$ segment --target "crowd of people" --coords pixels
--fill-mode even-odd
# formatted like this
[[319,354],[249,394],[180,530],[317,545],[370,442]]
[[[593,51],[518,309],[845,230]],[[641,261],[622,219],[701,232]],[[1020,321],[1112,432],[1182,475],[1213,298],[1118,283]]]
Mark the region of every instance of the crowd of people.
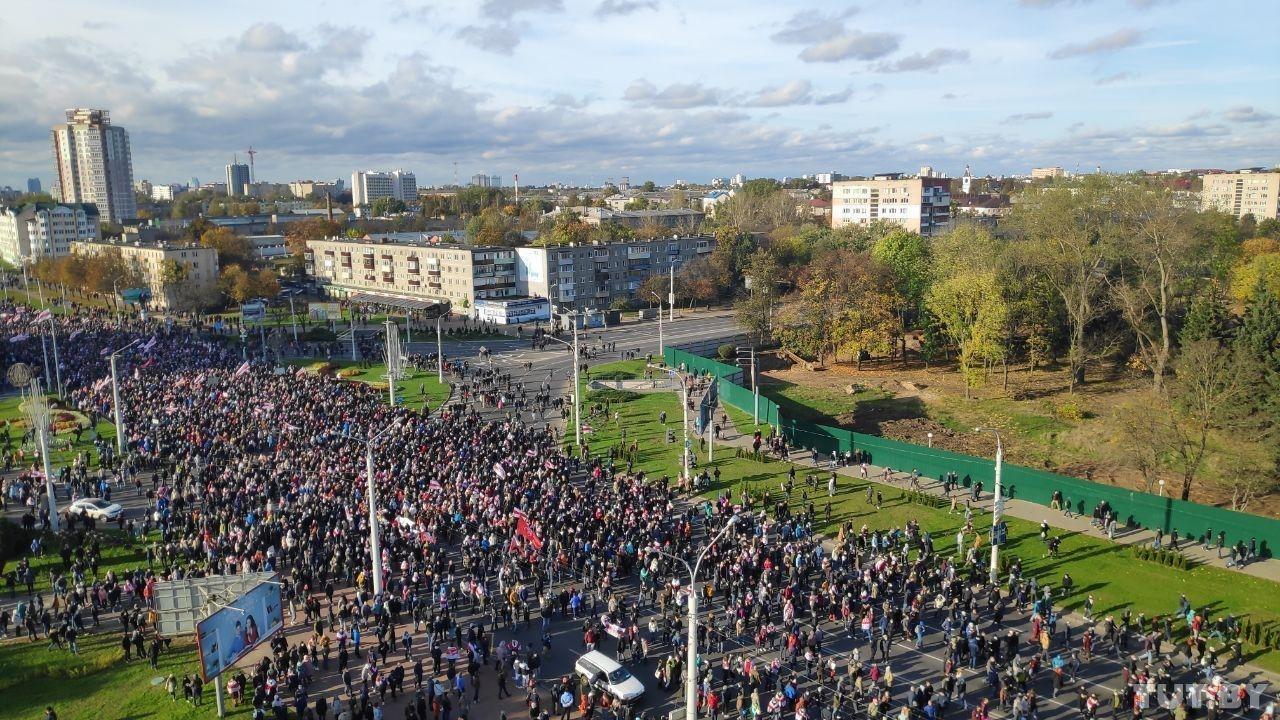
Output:
[[[252,704],[256,717],[378,718],[401,697],[406,720],[467,718],[489,682],[498,698],[520,692],[529,718],[632,718],[647,714],[572,674],[543,678],[543,665],[565,626],[581,627],[580,644],[648,668],[659,687],[673,691],[694,673],[701,713],[710,718],[941,717],[961,711],[983,720],[999,708],[1021,720],[1037,715],[1038,690],[1078,692],[1081,717],[1093,718],[1102,706],[1137,718],[1154,711],[1155,688],[1170,688],[1169,712],[1201,702],[1172,690],[1189,668],[1173,665],[1166,619],[1106,618],[1103,630],[1071,628],[1062,618],[1051,591],[1011,566],[1001,587],[989,587],[979,562],[935,553],[932,538],[912,523],[898,529],[844,526],[836,538],[821,540],[813,502],[789,503],[791,493],[698,500],[670,481],[614,465],[614,453],[566,455],[554,430],[522,420],[519,410],[565,410],[547,378],[528,389],[494,368],[456,366],[463,399],[429,414],[390,405],[373,387],[301,370],[245,361],[238,346],[200,327],[156,319],[118,321],[109,313],[69,307],[51,319],[18,305],[0,306],[6,361],[43,366],[42,335],[51,323],[62,340],[58,362],[68,404],[93,419],[114,414],[108,357],[120,348],[119,391],[125,418],[124,452],[77,459],[58,473],[59,501],[132,492],[146,498],[146,515],[120,524],[147,543],[147,566],[98,575],[101,546],[90,521],[67,517],[47,593],[37,592],[30,561],[18,565],[8,593],[26,597],[0,625],[75,651],[77,637],[114,612],[123,661],[157,661],[173,641],[158,634],[151,597],[156,583],[219,574],[278,572],[293,632],[268,638],[266,652],[225,674],[231,702]],[[1171,620],[1191,628],[1190,669],[1218,685],[1211,706],[1238,690],[1219,678],[1226,658],[1205,649],[1205,619],[1188,606]],[[892,659],[903,643],[920,650],[928,642],[946,657],[941,674],[905,685],[895,680]],[[697,665],[686,668],[684,611],[690,590],[683,566],[704,550]],[[1076,678],[1103,648],[1124,663],[1123,693],[1104,698]],[[49,524],[36,465],[8,484],[41,525]],[[205,702],[201,678],[167,676],[163,685],[174,701]],[[372,454],[377,498],[368,497],[364,475],[367,452]],[[377,518],[379,554],[371,555],[369,503]],[[1254,708],[1270,720],[1271,705]]]

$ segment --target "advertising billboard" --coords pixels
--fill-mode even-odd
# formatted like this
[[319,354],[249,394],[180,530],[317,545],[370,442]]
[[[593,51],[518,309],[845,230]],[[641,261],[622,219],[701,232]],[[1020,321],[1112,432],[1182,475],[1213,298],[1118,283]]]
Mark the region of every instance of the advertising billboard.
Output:
[[246,323],[259,323],[264,321],[266,316],[266,308],[264,303],[256,301],[244,303],[240,306],[242,321]]
[[281,596],[281,585],[277,582],[266,582],[257,585],[197,624],[197,646],[200,657],[202,675],[206,681],[212,680],[283,627]]

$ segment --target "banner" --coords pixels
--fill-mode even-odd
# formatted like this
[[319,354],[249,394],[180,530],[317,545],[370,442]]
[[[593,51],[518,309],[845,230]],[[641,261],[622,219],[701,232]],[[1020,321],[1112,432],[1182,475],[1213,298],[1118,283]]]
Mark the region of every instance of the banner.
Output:
[[533,529],[526,514],[522,511],[518,509],[513,513],[517,518],[517,534],[523,538],[533,547],[537,550],[541,550],[543,545],[541,540]]

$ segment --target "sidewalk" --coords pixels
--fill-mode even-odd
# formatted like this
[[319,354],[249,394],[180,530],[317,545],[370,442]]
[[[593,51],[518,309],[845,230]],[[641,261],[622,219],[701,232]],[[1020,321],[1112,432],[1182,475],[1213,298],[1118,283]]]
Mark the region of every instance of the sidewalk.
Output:
[[[1004,499],[1004,514],[1038,524],[1046,520],[1051,527],[1106,540],[1106,534],[1092,525],[1090,517],[1077,515],[1067,516],[1046,506],[1024,500]],[[1256,560],[1241,568],[1227,568],[1227,558],[1219,556],[1219,549],[1205,550],[1202,544],[1184,541],[1178,546],[1181,553],[1198,563],[1240,572],[1274,582],[1280,582],[1280,559],[1273,558]],[[791,453],[789,461],[799,467],[820,469],[828,472],[834,469],[840,475],[856,478],[859,468],[855,466],[833,468],[829,462],[814,462],[811,453]],[[1150,545],[1156,536],[1153,531],[1142,528],[1118,528],[1113,542],[1123,545]],[[752,438],[750,430],[735,433],[732,418],[722,425],[721,444],[750,449]],[[920,489],[940,497],[946,497],[940,481],[921,476]],[[993,494],[985,489],[981,500],[970,503],[975,511],[990,513],[994,502]],[[898,468],[891,474],[891,478],[900,479],[904,488],[911,471]],[[885,468],[868,465],[871,480],[879,482]],[[966,490],[957,490],[963,494],[961,500],[972,497]]]

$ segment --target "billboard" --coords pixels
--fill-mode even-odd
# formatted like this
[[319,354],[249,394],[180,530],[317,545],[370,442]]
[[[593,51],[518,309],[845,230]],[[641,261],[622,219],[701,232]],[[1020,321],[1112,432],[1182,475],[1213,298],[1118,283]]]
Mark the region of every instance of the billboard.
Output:
[[[152,594],[153,605],[157,613],[157,629],[165,636],[175,636],[195,633],[197,624],[220,606],[230,602],[259,584],[277,579],[276,573],[259,572],[230,575],[214,575],[200,578],[188,577],[180,580],[156,582]],[[166,498],[161,498],[157,505],[169,503]]]
[[283,627],[281,596],[281,585],[275,581],[260,583],[198,623],[196,627],[198,652],[200,657],[202,675],[206,681],[215,678]]
[[503,299],[477,299],[474,306],[476,319],[497,324],[515,324],[549,320],[551,316],[549,301],[545,298]]
[[340,303],[334,302],[310,302],[308,305],[308,314],[312,319],[321,321],[336,320],[341,320],[341,307]]
[[266,308],[264,303],[256,301],[244,303],[240,307],[242,321],[246,323],[255,323],[264,321],[266,316]]

